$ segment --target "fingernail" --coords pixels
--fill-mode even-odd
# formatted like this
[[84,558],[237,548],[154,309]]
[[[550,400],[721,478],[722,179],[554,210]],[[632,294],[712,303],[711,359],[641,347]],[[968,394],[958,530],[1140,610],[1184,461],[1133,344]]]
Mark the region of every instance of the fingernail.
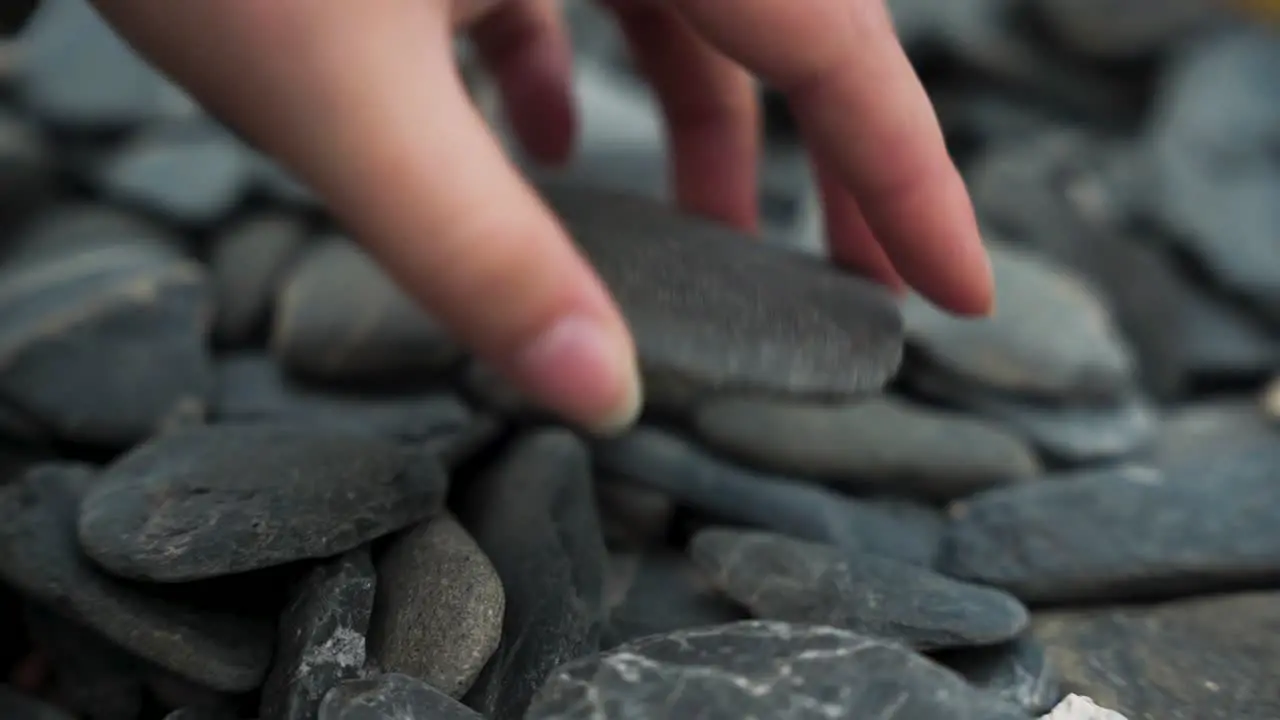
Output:
[[518,379],[532,394],[596,434],[611,435],[625,431],[636,421],[642,406],[642,388],[636,360],[629,342],[610,331],[594,318],[582,315],[569,315],[559,319],[521,351],[516,358],[515,369]]

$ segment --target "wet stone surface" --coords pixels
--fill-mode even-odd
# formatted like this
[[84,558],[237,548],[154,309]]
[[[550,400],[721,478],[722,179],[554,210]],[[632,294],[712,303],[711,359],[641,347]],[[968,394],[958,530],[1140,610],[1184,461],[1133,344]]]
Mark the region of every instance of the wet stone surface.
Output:
[[247,145],[151,67],[107,27],[89,0],[15,0],[0,9],[0,30],[35,12],[23,30],[0,41],[0,718],[34,720],[638,720],[650,718],[968,720],[1270,720],[1280,717],[1273,677],[1280,627],[1280,376],[1276,32],[1260,25],[1264,4],[1128,0],[891,0],[886,4],[969,190],[993,260],[997,304],[990,318],[954,318],[912,294],[901,298],[832,261],[822,200],[791,104],[764,82],[756,234],[679,211],[663,110],[605,8],[567,2],[579,123],[573,158],[564,168],[543,168],[518,146],[484,63],[459,42],[460,73],[482,116],[604,281],[634,332],[647,401],[637,428],[607,439],[568,428],[468,350],[396,279],[286,166]]

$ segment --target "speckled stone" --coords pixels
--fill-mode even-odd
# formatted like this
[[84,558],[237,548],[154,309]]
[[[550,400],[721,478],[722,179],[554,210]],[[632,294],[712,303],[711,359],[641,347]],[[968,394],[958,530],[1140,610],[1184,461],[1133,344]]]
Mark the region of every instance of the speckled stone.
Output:
[[996,424],[977,417],[935,409],[886,396],[846,405],[811,405],[775,400],[727,398],[710,402],[698,409],[694,420],[698,435],[710,446],[763,470],[823,480],[834,486],[860,492],[948,500],[1007,483],[1025,480],[1041,471],[1037,456],[1021,439]]
[[81,503],[78,537],[86,553],[102,566],[121,576],[164,582],[178,582],[228,575],[305,559],[336,555],[439,512],[448,484],[447,475],[433,456],[406,452],[392,444],[365,436],[281,425],[229,426],[200,427],[163,436],[137,447],[109,466]]
[[370,653],[384,671],[408,675],[425,681],[451,697],[459,698],[467,691],[497,647],[502,634],[505,597],[502,584],[491,562],[454,518],[445,514],[400,533],[385,549],[378,565],[378,595],[370,636]]
[[280,620],[273,667],[262,689],[260,716],[274,720],[313,720],[326,693],[341,682],[360,677],[366,669],[366,637],[373,608],[377,577],[366,546],[323,563],[312,570],[294,589]]
[[678,214],[657,201],[547,183],[541,191],[617,300],[635,338],[649,402],[656,406],[687,407],[691,401],[708,393],[742,391],[801,397],[844,397],[864,395],[883,386],[897,369],[901,354],[901,319],[891,296],[882,289],[822,261],[770,245],[716,223]]
[[916,566],[867,555],[847,554],[828,546],[799,541],[770,533],[713,528],[697,533],[690,546],[691,555],[716,586],[760,619],[831,626],[925,650],[998,644],[1013,639],[1028,626],[1029,612],[1014,598],[1001,591],[957,581]]

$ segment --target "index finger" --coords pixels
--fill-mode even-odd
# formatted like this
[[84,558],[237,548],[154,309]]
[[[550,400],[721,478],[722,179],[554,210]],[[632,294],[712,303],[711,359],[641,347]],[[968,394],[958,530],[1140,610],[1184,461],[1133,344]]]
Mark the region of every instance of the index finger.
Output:
[[896,36],[892,21],[881,0],[810,0],[806,2],[781,2],[775,0],[678,0],[677,6],[712,43],[786,94],[813,153],[829,161],[828,168],[856,197],[866,221],[903,279],[939,306],[961,314],[989,313],[993,300],[991,272],[965,185],[949,156],[933,107]]

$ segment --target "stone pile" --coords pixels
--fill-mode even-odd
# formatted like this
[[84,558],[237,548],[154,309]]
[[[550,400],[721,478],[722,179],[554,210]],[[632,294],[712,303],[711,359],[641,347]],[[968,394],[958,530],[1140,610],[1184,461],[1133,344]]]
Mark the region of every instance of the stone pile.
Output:
[[587,5],[571,4],[585,130],[576,164],[538,186],[614,292],[635,331],[651,407],[635,431],[606,441],[577,435],[538,412],[471,358],[399,291],[301,186],[225,130],[129,52],[80,0],[45,0],[32,24],[4,50],[0,88],[0,618],[0,717],[36,720],[367,720],[700,718],[1019,720],[1108,716],[1074,693],[1133,720],[1275,720],[1280,705],[1280,425],[1280,327],[1280,37],[1184,0],[1152,9],[1138,0],[893,0],[899,31],[930,90],[981,217],[996,271],[997,314],[960,321],[835,269],[821,258],[819,205],[786,116],[769,92],[769,146],[761,192],[768,243],[666,209],[661,124],[608,29]]

